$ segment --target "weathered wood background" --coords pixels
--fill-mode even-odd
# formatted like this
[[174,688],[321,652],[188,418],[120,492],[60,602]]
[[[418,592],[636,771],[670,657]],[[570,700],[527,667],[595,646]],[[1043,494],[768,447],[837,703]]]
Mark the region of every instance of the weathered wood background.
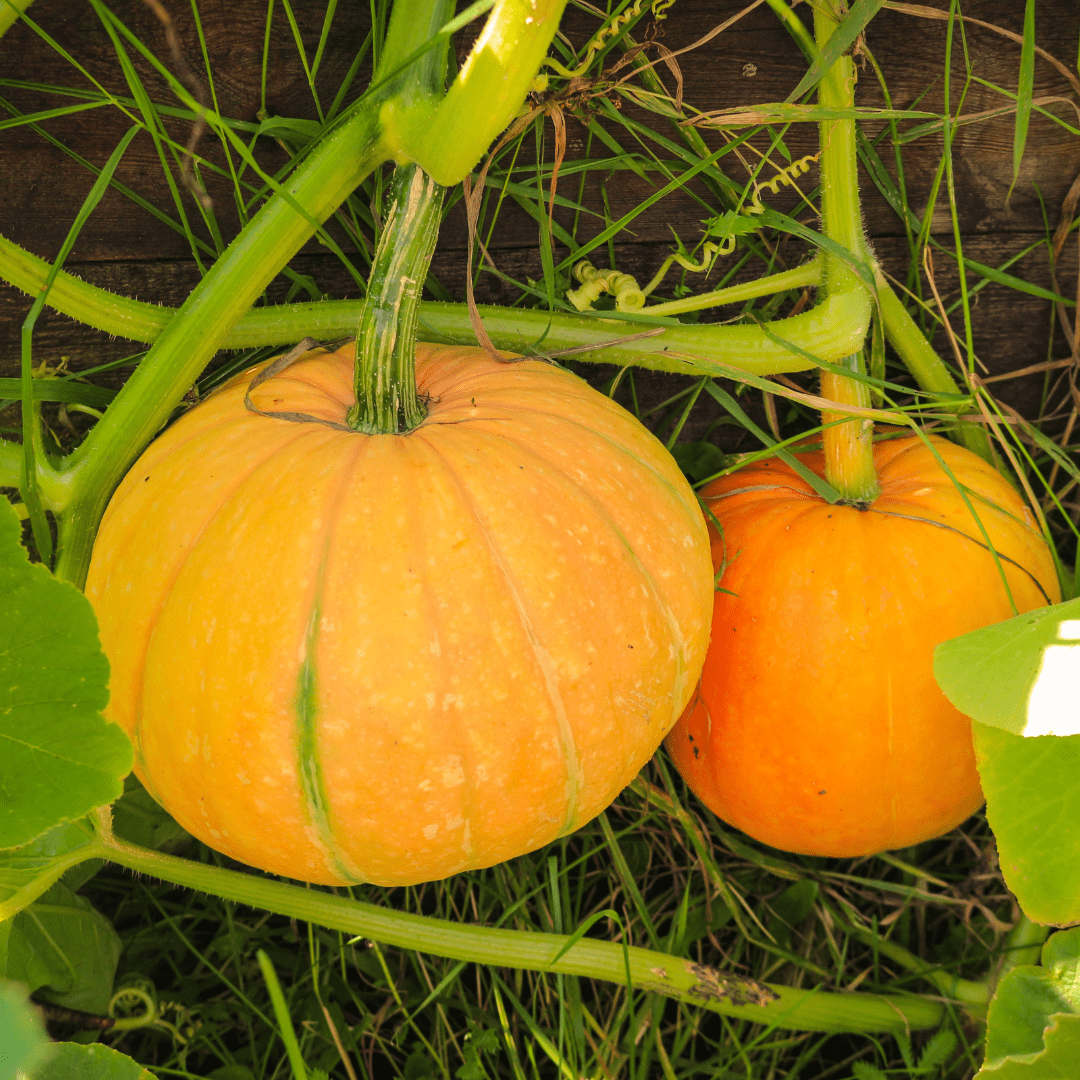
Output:
[[[1010,199],[1014,118],[1010,114],[962,126],[954,144],[955,185],[964,254],[994,266],[1053,233],[1080,165],[1080,140],[1043,116],[1033,115],[1021,177]],[[48,260],[54,257],[94,178],[71,154],[100,167],[130,123],[115,110],[102,108],[55,120],[0,130],[0,233]],[[184,236],[113,190],[88,221],[67,264],[71,271],[100,286],[145,300],[176,305],[198,279],[199,269]],[[70,99],[24,89],[18,81],[85,88],[89,77],[126,94],[112,45],[90,4],[79,0],[37,0],[28,14],[85,69],[83,74],[22,24],[0,39],[0,117],[54,107]],[[702,110],[785,100],[806,69],[800,53],[764,4],[707,44],[680,58],[686,100]],[[212,66],[217,107],[222,114],[254,122],[262,100],[260,73],[267,4],[261,0],[199,0],[205,46]],[[1001,28],[992,30],[969,20],[954,46],[952,101],[967,115],[1002,106],[1006,100],[988,84],[1016,89],[1021,46],[999,30],[1020,34],[1025,5],[1019,0],[967,0],[963,14]],[[990,284],[975,300],[975,348],[990,374],[1002,374],[1070,353],[1049,301]],[[872,23],[866,44],[887,78],[894,105],[941,109],[947,22],[898,10],[884,10]],[[1080,10],[1076,0],[1040,0],[1037,6],[1037,44],[1064,66],[1067,75],[1042,55],[1035,60],[1035,96],[1059,99],[1047,107],[1079,127],[1076,63]],[[700,233],[701,205],[687,194],[667,199],[639,218],[616,250],[619,268],[648,279],[671,249],[673,228],[691,245]],[[290,25],[279,5],[273,19],[265,103],[271,115],[316,118]],[[130,354],[137,348],[50,313],[39,322],[34,339],[35,359],[56,363],[66,356],[74,371]],[[502,218],[489,250],[496,264],[512,277],[540,276],[536,223],[513,207]],[[341,0],[317,83],[330,99],[367,28],[367,2]],[[864,175],[862,186],[867,230],[886,269],[902,276],[908,263],[908,243],[900,220]],[[663,43],[672,50],[688,45],[744,5],[726,0],[679,0],[662,25]],[[176,212],[151,140],[140,134],[124,157],[116,178],[172,217]],[[914,212],[922,216],[941,157],[942,140],[938,134],[905,144],[902,164]],[[445,223],[433,269],[452,296],[464,299],[466,229],[460,205]],[[0,376],[17,374],[20,330],[30,298],[0,283]],[[357,295],[354,282],[334,256],[313,242],[294,264],[331,296]],[[1062,373],[994,384],[1002,396],[1033,418],[1044,410],[1045,387]],[[144,0],[115,0],[112,9],[165,58],[164,32]],[[650,191],[648,184],[623,171],[605,183],[613,217],[631,208]],[[1044,242],[1009,271],[1045,287],[1051,287],[1050,246]],[[200,46],[187,3],[168,3],[192,68],[201,71]],[[308,55],[313,55],[326,7],[325,0],[294,3]],[[1064,246],[1057,268],[1057,285],[1070,297],[1077,291],[1077,233]],[[226,239],[239,227],[230,192],[209,182]],[[953,248],[952,224],[943,192],[933,218],[933,232],[945,247]],[[958,295],[956,269],[940,256],[935,263],[939,287],[948,303]],[[860,105],[882,105],[873,70],[864,64],[857,93]],[[815,128],[806,124],[788,139],[794,154],[816,150]],[[510,298],[490,274],[482,278],[478,299],[497,302]],[[573,41],[583,40],[593,24],[571,11],[563,25]],[[279,148],[264,138],[258,152],[271,169],[286,160]],[[649,375],[638,386],[665,397],[672,385],[665,376]],[[159,80],[140,62],[139,68],[161,102],[173,102]],[[571,121],[568,153],[581,152],[584,128]],[[599,178],[586,186],[585,200],[602,211]],[[198,222],[194,199],[184,193],[186,213]],[[965,82],[963,56],[966,47],[973,78]],[[187,126],[178,121],[173,134],[186,142]],[[946,0],[933,0],[933,10],[947,9]],[[893,168],[887,140],[881,154]],[[208,136],[199,151],[213,154]]]

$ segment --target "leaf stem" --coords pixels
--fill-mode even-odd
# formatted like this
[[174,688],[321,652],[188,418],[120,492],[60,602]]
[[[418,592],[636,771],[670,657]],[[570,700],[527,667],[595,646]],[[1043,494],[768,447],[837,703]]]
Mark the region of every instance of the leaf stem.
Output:
[[53,856],[38,876],[0,901],[0,925],[34,902],[58,881],[71,868],[92,859],[105,859],[110,857],[107,847],[100,839],[93,839],[86,844],[63,854]]
[[[490,966],[601,979],[626,986],[628,972],[633,989],[658,993],[732,1017],[797,1030],[861,1032],[930,1029],[939,1025],[945,1012],[940,1004],[914,995],[833,994],[765,985],[700,966],[664,953],[584,937],[572,942],[568,935],[464,925],[450,920],[411,914],[309,888],[305,888],[162,854],[121,841],[102,830],[98,838],[109,860],[131,870],[237,902],[392,946]],[[772,998],[766,1005],[751,1002]]]
[[902,946],[843,919],[844,924],[851,934],[909,971],[928,981],[946,998],[960,1002],[970,1011],[979,1014],[984,1013],[990,998],[990,989],[987,983],[962,979],[941,968],[931,966]]
[[[924,335],[874,261],[881,316],[886,337],[922,390],[931,393],[947,395],[962,395],[961,391],[948,369]],[[950,433],[958,443],[990,463],[994,464],[989,437],[983,425],[959,420],[950,427]],[[943,401],[939,407],[948,412],[964,413],[971,410],[966,402],[953,405]]]
[[[666,324],[661,335],[644,339],[633,337],[645,327],[613,318],[482,305],[478,308],[496,348],[526,353],[592,346],[579,359],[693,374],[719,374],[712,361],[759,375],[805,370],[814,366],[801,352],[833,362],[861,347],[869,323],[869,305],[862,287],[828,297],[809,312],[764,324],[767,330],[751,325],[730,326]],[[235,349],[290,344],[307,335],[330,339],[354,333],[363,301],[348,300],[259,307],[246,312],[229,331],[221,347]],[[61,271],[48,295],[47,304],[58,311],[105,332],[137,341],[154,342],[176,316],[176,310],[116,295]],[[448,344],[475,344],[475,337],[465,304],[421,301],[419,309],[422,340]],[[713,303],[732,303],[821,280],[820,262],[815,260],[800,267],[715,293]],[[0,236],[0,277],[33,296],[41,288],[50,264]],[[697,358],[692,361],[666,356],[675,352]],[[792,350],[777,341],[792,343]]]
[[787,290],[820,285],[822,278],[822,261],[819,255],[791,269],[746,282],[705,293],[689,296],[682,299],[654,304],[642,309],[645,315],[668,316],[729,304],[738,303]]
[[1021,912],[1019,920],[1009,933],[1004,943],[1002,960],[995,977],[998,982],[1005,973],[1015,967],[1023,965],[1036,965],[1040,962],[1042,947],[1050,932],[1048,926],[1037,924]]
[[[443,191],[419,166],[411,162],[399,165],[392,179],[389,208],[370,270],[357,331],[354,382],[355,403],[347,415],[350,428],[369,434],[393,434],[410,431],[421,423],[427,411],[418,398],[415,379],[415,351],[418,306],[439,232]],[[449,39],[438,34],[453,10],[453,0],[395,0],[376,75],[376,82],[387,72],[401,71],[387,77],[384,93],[392,95],[398,106],[416,114],[429,112],[445,84]],[[419,52],[418,58],[409,64],[407,60]]]

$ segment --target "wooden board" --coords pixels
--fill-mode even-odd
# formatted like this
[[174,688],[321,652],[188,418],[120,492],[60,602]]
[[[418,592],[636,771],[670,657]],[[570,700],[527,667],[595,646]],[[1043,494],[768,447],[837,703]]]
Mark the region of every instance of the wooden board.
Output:
[[[1033,247],[1010,271],[1049,289],[1052,284],[1046,238],[1058,223],[1062,203],[1080,168],[1080,139],[1044,116],[1033,115],[1020,180],[1012,191],[1013,116],[1010,112],[959,127],[952,147],[958,234],[966,257],[994,267]],[[0,233],[48,260],[54,257],[94,179],[80,159],[100,167],[133,121],[121,109],[109,107],[0,131]],[[164,182],[155,143],[144,133],[134,138],[116,177],[160,214],[156,217],[116,190],[108,193],[81,233],[67,267],[95,284],[145,300],[178,305],[200,275],[188,241],[165,217],[177,218],[177,200]],[[266,4],[228,0],[200,0],[201,31],[214,76],[213,89],[220,113],[254,123],[263,105],[271,115],[318,118],[293,35],[279,7],[268,38],[269,74],[265,90],[260,84]],[[784,100],[805,72],[805,60],[765,4],[759,4],[722,33],[678,59],[685,100],[706,111]],[[28,14],[79,66],[73,66],[26,25],[15,26],[0,42],[0,71],[6,79],[62,87],[100,85],[121,96],[130,95],[108,36],[88,2],[37,0]],[[885,9],[871,25],[857,89],[859,105],[884,105],[872,62],[884,72],[894,106],[943,110],[943,72],[949,25],[945,20]],[[969,21],[952,35],[951,110],[966,117],[1006,105],[1018,78],[1020,47],[1007,33],[1021,33],[1024,4],[975,0],[962,6],[967,19],[994,23],[998,31]],[[987,372],[997,375],[1069,353],[1048,301],[991,284],[975,299],[974,348]],[[691,246],[700,234],[706,190],[694,185],[637,217],[615,251],[619,268],[647,279],[673,248],[672,230]],[[1075,129],[1078,123],[1075,61],[1080,19],[1075,0],[1039,0],[1038,45],[1071,69],[1071,79],[1043,56],[1035,62],[1035,94]],[[130,354],[137,349],[50,313],[40,321],[34,338],[35,360],[56,364],[65,356],[75,371]],[[502,217],[488,247],[496,266],[511,278],[540,277],[536,221],[513,206]],[[366,4],[340,3],[315,84],[325,99],[337,88],[366,32]],[[862,177],[866,228],[887,271],[904,275],[910,251],[902,222],[869,179]],[[714,0],[678,0],[658,30],[667,49],[681,50],[742,6]],[[579,196],[596,215],[580,235],[593,235],[603,226],[604,194],[612,218],[633,210],[653,190],[649,182],[623,170],[603,184],[593,175]],[[940,132],[903,144],[901,158],[913,213],[924,216],[943,155]],[[466,227],[459,205],[448,217],[432,269],[451,295],[464,299]],[[30,299],[0,284],[0,376],[18,372],[20,330]],[[357,295],[352,277],[333,255],[312,242],[295,265],[331,296]],[[169,56],[161,26],[142,0],[116,0],[111,9],[163,57]],[[0,93],[8,114],[34,112],[72,101],[59,94],[5,84]],[[1032,417],[1043,409],[1044,377],[1000,385],[1004,397]],[[227,241],[240,227],[229,184],[206,177],[222,235]],[[326,4],[296,4],[300,33],[309,61],[314,57]],[[199,69],[200,41],[187,4],[171,3],[178,33],[191,66]],[[957,240],[943,185],[932,216],[933,237],[950,251]],[[1056,280],[1070,296],[1077,287],[1075,236],[1063,251]],[[801,124],[785,137],[792,156],[816,151],[816,128]],[[957,298],[956,268],[943,256],[936,261],[937,283],[947,304]],[[175,104],[162,79],[137,55],[133,61],[158,101]],[[576,46],[586,40],[594,21],[571,10],[563,29]],[[257,142],[260,161],[270,171],[286,162],[285,152],[264,137]],[[478,298],[498,303],[512,296],[491,274],[481,276]],[[190,194],[182,191],[178,201],[201,239],[213,243]],[[569,158],[583,150],[588,131],[572,118],[567,127]],[[670,380],[647,375],[638,381],[647,396],[670,394]],[[887,135],[878,148],[894,177],[897,162]],[[181,145],[188,139],[190,124],[177,120],[169,132]],[[224,157],[206,136],[199,150],[224,164]],[[564,178],[562,190],[579,197],[577,181]],[[720,133],[702,129],[710,145],[720,146]],[[356,253],[347,234],[337,234],[344,249]],[[929,6],[943,15],[944,0]],[[281,298],[283,283],[269,292]]]

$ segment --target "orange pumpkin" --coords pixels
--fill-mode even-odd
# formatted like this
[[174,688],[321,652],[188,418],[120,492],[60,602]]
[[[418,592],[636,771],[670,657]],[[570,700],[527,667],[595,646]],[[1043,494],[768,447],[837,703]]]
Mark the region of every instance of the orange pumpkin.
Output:
[[[873,450],[882,493],[866,510],[824,502],[789,466],[773,458],[719,479],[699,492],[723,529],[722,538],[710,524],[714,562],[723,573],[714,602],[712,639],[698,692],[666,742],[679,770],[697,796],[724,821],[779,849],[811,855],[856,856],[902,847],[943,834],[976,810],[982,801],[968,720],[950,704],[934,682],[932,662],[937,643],[1013,615],[1003,575],[1019,613],[1059,600],[1054,564],[1027,508],[1001,475],[972,453],[935,437],[932,444],[966,492],[999,556],[997,564],[969,508],[926,444],[918,437],[878,442]],[[808,453],[799,458],[821,476],[823,455]]]
[[137,462],[112,498],[97,539],[87,585],[112,670],[110,716],[133,736],[140,780],[181,825],[214,848],[255,867],[311,882],[410,884],[500,862],[568,834],[605,808],[658,747],[693,693],[708,642],[713,584],[707,533],[695,496],[664,449],[633,417],[573,375],[538,360],[499,364],[477,349],[418,346],[416,380],[430,408],[423,424],[406,435],[366,435],[340,428],[353,401],[351,345],[334,354],[312,354],[251,392],[257,409],[310,417],[305,423],[258,415],[243,404],[255,368],[233,380],[169,428]]

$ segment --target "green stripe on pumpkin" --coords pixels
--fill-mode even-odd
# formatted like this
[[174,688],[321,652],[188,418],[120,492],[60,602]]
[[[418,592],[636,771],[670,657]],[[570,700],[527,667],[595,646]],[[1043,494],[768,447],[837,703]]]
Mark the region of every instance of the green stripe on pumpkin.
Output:
[[316,728],[318,712],[317,677],[315,654],[321,617],[321,605],[315,601],[305,634],[304,653],[298,677],[297,695],[294,704],[297,721],[298,774],[313,840],[323,852],[330,869],[343,880],[353,884],[363,884],[365,880],[341,849],[336,839],[330,819],[330,808],[320,761]]

